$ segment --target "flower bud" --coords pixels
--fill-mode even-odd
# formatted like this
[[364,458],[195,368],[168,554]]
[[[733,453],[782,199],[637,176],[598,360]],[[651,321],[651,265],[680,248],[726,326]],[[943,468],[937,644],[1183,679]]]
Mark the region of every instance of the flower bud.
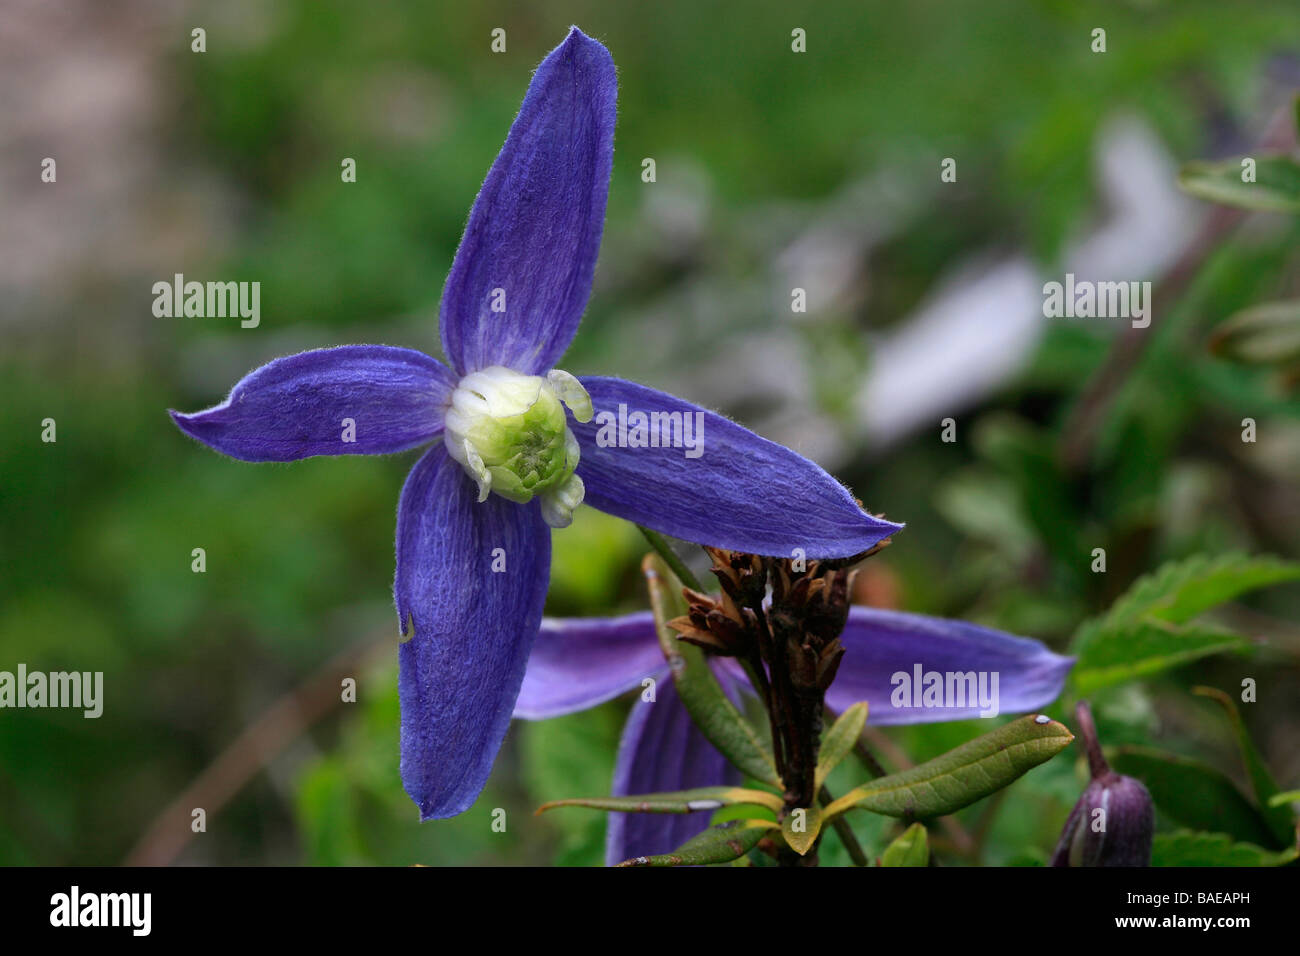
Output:
[[1080,702],[1076,710],[1079,733],[1086,745],[1090,769],[1091,781],[1069,815],[1051,862],[1052,867],[1133,867],[1148,866],[1150,862],[1154,823],[1154,811],[1150,794],[1140,781],[1114,772],[1104,759],[1087,702]]

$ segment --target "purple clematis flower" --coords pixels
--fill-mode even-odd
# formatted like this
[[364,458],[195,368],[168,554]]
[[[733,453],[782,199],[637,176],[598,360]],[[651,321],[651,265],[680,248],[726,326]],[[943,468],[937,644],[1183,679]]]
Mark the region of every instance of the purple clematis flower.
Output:
[[[869,723],[887,725],[960,720],[993,715],[979,699],[980,674],[991,693],[993,713],[1035,712],[1059,696],[1074,659],[1055,654],[1039,642],[968,623],[895,611],[853,606],[841,638],[846,650],[835,679],[825,696],[827,706],[838,714],[860,700],[868,702]],[[653,615],[645,612],[612,619],[544,620],[515,708],[515,717],[534,720],[560,716],[602,703],[655,678],[655,700],[637,699],[622,733],[612,787],[613,796],[621,796],[740,783],[740,775],[696,728],[677,694],[655,635]],[[637,856],[669,853],[708,826],[710,814],[669,815],[611,813],[607,830],[606,859],[610,865]],[[971,696],[962,704],[925,694],[936,675],[974,675]],[[733,658],[710,657],[714,672],[733,699],[739,690],[753,694],[743,670]]]
[[414,350],[383,346],[342,346],[277,359],[242,378],[222,404],[196,415],[170,413],[182,431],[220,452],[245,461],[286,461],[321,455],[388,454],[431,445],[407,477],[397,511],[395,597],[402,633],[412,635],[400,648],[401,768],[404,784],[424,819],[451,816],[468,809],[482,789],[503,739],[540,623],[549,578],[550,526],[563,527],[581,502],[684,540],[766,555],[846,556],[866,550],[901,527],[866,514],[845,489],[816,465],[714,413],[664,393],[615,378],[577,378],[554,367],[575,334],[587,302],[602,233],[612,161],[616,98],[615,67],[606,48],[575,28],[538,67],[511,130],[477,197],[443,291],[439,330],[448,365]]

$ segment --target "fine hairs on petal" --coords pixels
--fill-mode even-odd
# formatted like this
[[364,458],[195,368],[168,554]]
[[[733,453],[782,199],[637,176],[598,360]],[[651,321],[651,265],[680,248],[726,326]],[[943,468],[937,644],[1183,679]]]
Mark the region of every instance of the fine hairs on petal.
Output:
[[[550,572],[550,527],[565,527],[582,503],[682,539],[759,554],[840,557],[861,553],[902,527],[865,513],[848,492],[815,464],[712,412],[621,379],[579,379],[554,367],[574,337],[589,297],[604,224],[612,161],[618,81],[609,51],[576,28],[538,66],[500,152],[476,197],[444,288],[440,310],[441,340],[451,368],[421,353],[382,346],[344,346],[280,358],[247,375],[214,409],[172,418],[184,433],[229,456],[248,461],[290,461],[317,455],[388,454],[431,445],[409,473],[398,506],[394,598],[406,642],[400,646],[401,776],[423,819],[447,817],[468,809],[483,787],[505,734],[539,625]],[[625,735],[618,779],[630,787],[656,758],[681,769],[696,760],[707,778],[727,771],[677,707],[651,710],[638,706],[628,727],[648,728],[644,741],[671,740],[664,748]],[[679,449],[611,447],[596,440],[599,418],[624,406],[690,416],[703,446],[684,459]],[[646,823],[619,822],[610,830],[620,858],[651,841],[635,836]]]

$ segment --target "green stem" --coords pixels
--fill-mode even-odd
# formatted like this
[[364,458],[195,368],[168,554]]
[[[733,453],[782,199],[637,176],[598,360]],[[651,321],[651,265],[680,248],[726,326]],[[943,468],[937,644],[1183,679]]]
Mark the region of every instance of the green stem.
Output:
[[[855,864],[860,867],[866,867],[870,865],[867,857],[851,828],[844,813],[833,819],[832,825],[837,835]],[[829,806],[833,801],[832,793],[823,785],[819,792],[819,797],[822,802],[823,806]]]
[[704,593],[703,589],[695,576],[685,565],[663,536],[656,532],[641,525],[637,526],[651,546],[659,555],[678,578],[683,585],[697,592]]

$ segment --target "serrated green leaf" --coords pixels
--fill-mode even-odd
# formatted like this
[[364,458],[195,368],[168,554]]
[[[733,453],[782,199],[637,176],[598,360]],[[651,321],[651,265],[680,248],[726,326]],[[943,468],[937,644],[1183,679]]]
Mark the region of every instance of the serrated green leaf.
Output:
[[1178,175],[1178,185],[1185,191],[1198,198],[1242,209],[1291,213],[1300,213],[1300,164],[1286,156],[1255,156],[1254,182],[1243,181],[1243,157],[1211,162],[1191,161],[1184,164]]
[[1174,624],[1182,624],[1210,609],[1250,591],[1273,584],[1300,579],[1300,562],[1285,561],[1271,556],[1252,556],[1236,553],[1215,557],[1200,555],[1164,565],[1155,572],[1141,578],[1116,601],[1104,619],[1107,626],[1115,626],[1149,616]]
[[868,705],[866,701],[856,703],[844,711],[825,734],[821,743],[815,777],[816,788],[820,789],[829,774],[853,749],[865,725],[868,715]]
[[1197,830],[1225,833],[1237,840],[1275,848],[1281,846],[1260,811],[1251,804],[1231,780],[1220,771],[1197,760],[1142,747],[1120,747],[1110,755],[1110,764],[1115,771],[1141,780],[1147,787],[1157,808],[1174,823]]
[[1295,847],[1279,852],[1271,852],[1253,844],[1233,841],[1227,834],[1182,831],[1172,834],[1159,834],[1154,837],[1151,866],[1168,867],[1191,866],[1243,867],[1265,867],[1280,866],[1295,860],[1300,854]]
[[1084,630],[1073,650],[1078,660],[1069,678],[1076,696],[1085,696],[1101,688],[1149,676],[1209,655],[1228,652],[1245,652],[1251,643],[1240,635],[1215,627],[1194,624],[1181,627],[1153,618],[1111,628],[1101,627]]
[[1240,362],[1254,364],[1290,364],[1300,359],[1300,299],[1259,304],[1237,312],[1215,328],[1209,342],[1210,348],[1215,354]]
[[1253,792],[1254,799],[1280,845],[1284,845],[1292,839],[1294,833],[1295,819],[1289,807],[1271,803],[1272,799],[1278,792],[1278,787],[1267,765],[1251,739],[1234,701],[1225,693],[1215,688],[1195,687],[1192,692],[1216,701],[1224,710],[1227,716]]
[[764,807],[779,812],[783,805],[780,797],[769,792],[735,787],[706,787],[679,791],[615,797],[575,798],[549,801],[538,808],[537,813],[560,807],[580,807],[609,811],[676,814],[713,810],[728,806],[745,804]]
[[762,737],[744,718],[723,690],[700,648],[679,640],[667,622],[686,613],[680,583],[659,557],[652,554],[643,559],[642,570],[647,582],[659,642],[673,677],[678,694],[696,726],[707,739],[742,772],[757,780],[781,787],[771,753]]
[[781,826],[782,834],[790,848],[801,856],[806,855],[815,843],[821,831],[823,820],[822,810],[815,805],[808,808],[792,809],[782,822]]
[[709,828],[685,843],[671,854],[637,857],[618,863],[619,867],[648,866],[657,867],[720,864],[739,859],[755,847],[765,834],[777,828],[775,822],[762,820],[747,820],[743,821],[729,821]]
[[1211,654],[1249,649],[1251,643],[1240,635],[1206,624],[1189,624],[1197,615],[1247,592],[1271,584],[1300,579],[1300,563],[1283,561],[1272,557],[1232,554],[1216,557],[1201,555],[1164,565],[1154,573],[1138,579],[1103,617],[1087,622],[1077,631],[1072,648],[1078,659],[1070,679],[1076,693],[1082,696],[1103,687],[1151,675]]
[[911,825],[888,846],[881,855],[880,862],[881,867],[926,867],[929,862],[928,836],[925,826],[918,822]]
[[895,817],[927,818],[952,813],[1006,786],[1029,770],[1060,752],[1074,739],[1064,724],[1030,714],[966,743],[947,753],[904,772],[879,778],[844,795],[825,809],[824,822],[850,809],[858,808]]

